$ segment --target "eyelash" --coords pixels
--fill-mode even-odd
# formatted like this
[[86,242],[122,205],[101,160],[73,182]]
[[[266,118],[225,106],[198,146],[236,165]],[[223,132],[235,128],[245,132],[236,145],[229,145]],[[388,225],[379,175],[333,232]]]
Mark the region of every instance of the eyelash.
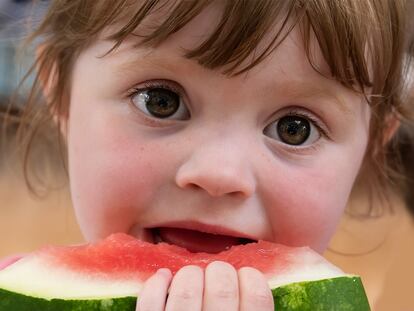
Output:
[[[183,101],[183,103],[188,107],[183,98],[185,98],[185,93],[181,87],[176,83],[170,80],[151,80],[153,81],[148,81],[140,83],[140,85],[134,87],[128,91],[127,90],[126,96],[131,106],[134,106],[133,101],[133,97],[144,91],[157,88],[161,88],[177,93]],[[169,125],[172,120],[165,119],[161,120],[148,116],[141,112],[141,116],[149,126],[154,127],[161,127]],[[138,109],[135,106],[134,109]],[[175,119],[174,122],[178,122]]]
[[307,112],[305,108],[297,107],[292,107],[285,113],[284,113],[279,117],[273,120],[270,124],[279,120],[284,117],[289,116],[293,116],[305,118],[315,126],[316,130],[319,131],[321,137],[313,144],[302,146],[300,145],[298,146],[282,143],[284,149],[289,152],[293,154],[302,155],[313,154],[311,153],[316,152],[322,147],[321,143],[320,138],[324,138],[330,140],[331,138],[327,128],[319,119],[315,117],[313,113]]
[[173,92],[177,93],[181,98],[184,97],[184,93],[181,87],[180,87],[175,83],[173,81],[167,80],[157,80],[153,81],[147,81],[142,83],[142,86],[137,87],[133,87],[130,91],[127,92],[127,97],[131,99],[133,96],[137,95],[137,93],[150,89],[155,88],[163,88]]
[[312,114],[305,111],[299,108],[294,107],[285,115],[282,116],[295,116],[304,118],[310,121],[317,129],[320,132],[323,137],[330,139],[330,135],[328,133],[327,129],[322,125],[321,121],[313,116]]

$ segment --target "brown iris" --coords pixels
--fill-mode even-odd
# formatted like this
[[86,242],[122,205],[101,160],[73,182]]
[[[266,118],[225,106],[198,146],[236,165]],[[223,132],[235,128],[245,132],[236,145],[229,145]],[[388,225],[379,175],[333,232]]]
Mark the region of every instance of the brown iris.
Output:
[[277,132],[281,140],[285,143],[291,145],[300,145],[304,143],[309,137],[311,128],[308,120],[304,118],[297,116],[286,116],[278,120],[277,126]]
[[145,104],[147,109],[150,114],[156,117],[161,118],[167,118],[173,115],[178,110],[180,103],[180,99],[179,95],[172,91],[167,89],[159,88],[156,88],[145,91]]

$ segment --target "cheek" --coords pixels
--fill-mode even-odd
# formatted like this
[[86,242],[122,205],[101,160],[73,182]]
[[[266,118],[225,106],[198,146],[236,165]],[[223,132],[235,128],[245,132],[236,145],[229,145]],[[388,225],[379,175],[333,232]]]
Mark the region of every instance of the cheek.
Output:
[[[347,203],[350,192],[360,166],[359,161],[354,159],[346,161],[339,155],[328,161],[325,157],[325,161],[319,161],[311,167],[284,167],[279,170],[279,174],[267,175],[266,188],[264,199],[267,203],[269,218],[272,224],[275,241],[283,244],[295,246],[309,246],[319,252],[323,252],[326,248]],[[342,165],[337,164],[340,158]]]
[[114,232],[126,232],[150,206],[149,202],[151,202],[160,186],[165,181],[168,171],[162,167],[168,165],[165,160],[163,146],[147,140],[131,127],[120,119],[101,116],[89,119],[85,126],[71,127],[69,134],[69,168],[72,196],[79,224],[87,240],[95,240]]

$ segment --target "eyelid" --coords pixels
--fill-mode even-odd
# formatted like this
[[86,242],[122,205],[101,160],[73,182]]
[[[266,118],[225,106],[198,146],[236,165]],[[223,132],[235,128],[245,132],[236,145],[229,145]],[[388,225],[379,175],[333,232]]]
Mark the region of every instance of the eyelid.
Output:
[[319,150],[322,146],[320,139],[319,140],[314,143],[315,144],[308,145],[304,147],[298,146],[289,146],[287,147],[291,150],[289,151],[298,155],[306,155],[311,154],[314,152],[319,151]]
[[[138,93],[158,88],[165,89],[171,91],[175,93],[180,97],[180,101],[185,108],[188,112],[189,117],[191,117],[191,111],[187,102],[186,97],[186,93],[181,85],[174,81],[165,79],[157,79],[145,81],[140,83],[128,90],[126,94],[126,98],[129,101],[130,105],[134,105],[132,98],[138,94]],[[174,119],[170,118],[160,119],[150,116],[138,109],[134,106],[135,108],[140,111],[141,116],[147,124],[152,127],[159,127],[170,126],[186,120]]]
[[320,132],[322,136],[328,139],[332,139],[328,128],[320,118],[314,113],[305,108],[294,106],[296,107],[290,107],[281,111],[277,113],[277,117],[272,119],[274,120],[268,124],[275,122],[283,117],[288,116],[296,116],[303,117],[309,120]]
[[127,97],[129,97],[139,91],[142,91],[154,88],[164,88],[176,93],[181,97],[185,98],[186,94],[183,88],[178,83],[171,80],[163,79],[156,79],[158,80],[153,80],[145,81],[137,85],[130,89],[127,93]]
[[268,146],[273,152],[278,154],[284,157],[289,158],[297,156],[310,156],[314,154],[320,150],[324,147],[323,139],[319,139],[313,144],[302,146],[289,145],[279,141],[276,141],[272,138],[265,136],[265,141]]
[[283,153],[287,157],[295,155],[304,156],[311,155],[323,148],[324,144],[324,139],[331,140],[331,135],[329,129],[325,123],[320,119],[318,115],[312,112],[305,108],[296,106],[291,106],[280,110],[273,115],[266,123],[268,128],[271,124],[276,123],[284,117],[289,116],[295,116],[304,118],[311,122],[318,132],[320,137],[314,143],[306,145],[290,145],[274,139],[265,135],[266,141],[268,141],[270,148],[274,150],[274,152],[279,152]]

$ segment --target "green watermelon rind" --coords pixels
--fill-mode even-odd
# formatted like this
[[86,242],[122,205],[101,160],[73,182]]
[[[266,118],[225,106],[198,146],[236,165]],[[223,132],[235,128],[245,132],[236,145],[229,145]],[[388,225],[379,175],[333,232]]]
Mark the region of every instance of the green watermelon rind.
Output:
[[136,306],[136,297],[107,298],[103,299],[92,299],[82,300],[72,299],[74,300],[66,299],[51,299],[49,300],[20,294],[2,289],[0,289],[0,311],[11,311],[9,310],[17,311],[130,311],[134,311]]
[[[272,289],[273,296],[275,300],[275,310],[280,311],[364,311],[370,311],[369,305],[360,277],[356,276],[345,276],[315,281],[308,281],[288,284]],[[0,311],[82,311],[134,311],[137,297],[126,297],[114,298],[77,300],[57,299],[48,300],[40,298],[28,296],[0,289]]]
[[272,290],[273,295],[275,302],[275,310],[292,311],[369,311],[370,307],[360,277],[354,276],[345,276],[318,281],[314,281],[294,283],[276,288]]

